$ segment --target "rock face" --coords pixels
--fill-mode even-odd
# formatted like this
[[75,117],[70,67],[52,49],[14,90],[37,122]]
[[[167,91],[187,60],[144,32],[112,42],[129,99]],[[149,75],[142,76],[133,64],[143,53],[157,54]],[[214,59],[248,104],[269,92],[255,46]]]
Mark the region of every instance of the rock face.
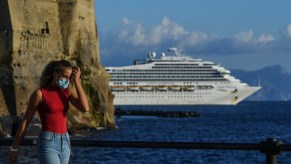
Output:
[[37,88],[41,72],[46,64],[51,60],[64,59],[68,60],[81,67],[82,75],[82,83],[90,102],[91,111],[85,114],[81,114],[71,107],[72,109],[68,116],[68,124],[71,128],[103,126],[109,128],[115,128],[113,116],[114,111],[113,104],[113,96],[110,91],[108,84],[109,77],[100,62],[99,46],[97,29],[94,12],[94,0],[0,0],[0,7],[0,80],[0,117],[9,115],[14,116],[23,114],[27,107],[30,94]]

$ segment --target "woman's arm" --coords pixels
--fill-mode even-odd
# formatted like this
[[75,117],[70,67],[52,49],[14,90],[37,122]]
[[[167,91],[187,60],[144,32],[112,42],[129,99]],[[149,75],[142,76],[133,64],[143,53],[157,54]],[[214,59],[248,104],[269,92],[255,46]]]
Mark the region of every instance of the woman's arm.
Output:
[[[25,113],[22,121],[19,127],[15,136],[14,141],[12,145],[12,148],[17,149],[18,146],[22,137],[24,136],[25,132],[31,121],[33,116],[38,108],[39,105],[42,99],[42,94],[40,90],[36,90],[35,93],[34,91],[30,97],[28,107]],[[17,151],[10,151],[9,156],[10,162],[13,163],[15,162],[17,155]]]
[[71,88],[69,89],[70,95],[70,101],[79,111],[83,112],[87,112],[89,111],[89,107],[87,98],[80,81],[80,78],[81,72],[79,67],[75,67],[73,70],[72,75],[73,80],[74,80],[76,91]]

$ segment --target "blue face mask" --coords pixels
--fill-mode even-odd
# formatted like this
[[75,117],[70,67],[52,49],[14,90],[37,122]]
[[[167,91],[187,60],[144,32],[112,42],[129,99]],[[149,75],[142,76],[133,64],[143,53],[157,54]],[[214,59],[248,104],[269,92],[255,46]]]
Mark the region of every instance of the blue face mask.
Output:
[[58,80],[57,84],[59,88],[64,89],[68,88],[69,84],[69,80],[62,78]]

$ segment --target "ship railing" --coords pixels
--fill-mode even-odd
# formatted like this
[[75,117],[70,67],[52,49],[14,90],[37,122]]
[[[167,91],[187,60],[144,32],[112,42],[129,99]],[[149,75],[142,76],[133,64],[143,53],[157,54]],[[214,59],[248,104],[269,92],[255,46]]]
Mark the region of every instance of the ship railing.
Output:
[[[133,141],[107,141],[89,140],[85,140],[71,139],[71,145],[79,147],[101,147],[124,148],[148,148],[169,149],[189,149],[212,150],[231,150],[258,151],[264,154],[266,158],[266,164],[277,164],[277,156],[284,151],[291,151],[291,144],[284,144],[280,141],[273,138],[267,138],[267,139],[258,143],[214,143],[192,142],[155,142]],[[26,146],[35,146],[37,143],[37,138],[32,139],[28,139],[24,138],[19,145]],[[0,146],[8,146],[12,145],[13,139],[9,138],[10,139],[0,139]]]

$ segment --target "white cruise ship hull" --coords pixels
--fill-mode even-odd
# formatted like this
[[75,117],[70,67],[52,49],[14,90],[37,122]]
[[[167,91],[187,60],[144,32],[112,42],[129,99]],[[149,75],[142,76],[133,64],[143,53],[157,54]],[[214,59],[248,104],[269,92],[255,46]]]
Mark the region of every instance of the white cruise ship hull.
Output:
[[178,92],[168,91],[158,91],[148,92],[138,91],[134,92],[130,91],[122,92],[112,92],[115,96],[114,101],[114,105],[235,105],[243,100],[247,97],[254,93],[262,87],[243,86],[235,91],[235,93],[233,89],[217,89],[205,90],[183,91]]

